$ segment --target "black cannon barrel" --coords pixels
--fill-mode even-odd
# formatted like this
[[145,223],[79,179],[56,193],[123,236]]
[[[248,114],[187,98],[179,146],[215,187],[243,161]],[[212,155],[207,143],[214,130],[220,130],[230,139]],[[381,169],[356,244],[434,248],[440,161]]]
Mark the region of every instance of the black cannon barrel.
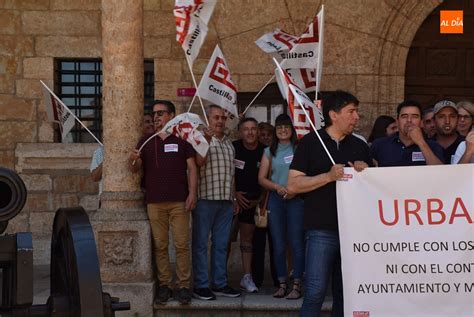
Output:
[[125,311],[130,310],[130,302],[113,302],[111,305],[112,311]]
[[5,168],[0,167],[0,234],[5,230],[9,220],[15,217],[22,209],[26,203],[27,191],[23,181],[15,171]]

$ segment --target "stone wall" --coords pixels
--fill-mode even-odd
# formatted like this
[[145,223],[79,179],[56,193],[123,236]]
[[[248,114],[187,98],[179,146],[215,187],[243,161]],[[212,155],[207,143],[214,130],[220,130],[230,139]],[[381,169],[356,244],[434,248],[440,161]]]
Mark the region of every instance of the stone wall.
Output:
[[[13,168],[15,164],[13,152],[17,142],[53,142],[53,130],[51,124],[46,121],[45,109],[41,97],[39,78],[52,86],[54,78],[54,57],[88,57],[97,58],[101,56],[100,0],[5,0],[0,2],[0,165]],[[351,91],[361,100],[361,131],[367,134],[374,118],[381,114],[393,114],[395,105],[404,97],[404,77],[406,56],[412,40],[419,26],[427,16],[442,0],[365,0],[361,1],[331,0],[326,3],[324,63],[322,90],[344,89]],[[241,0],[218,1],[206,41],[193,67],[199,81],[216,44],[220,45],[227,59],[239,92],[258,91],[273,73],[273,66],[269,56],[264,53],[253,43],[259,36],[277,27],[299,35],[322,4],[321,0],[288,0],[284,1],[266,0],[252,2]],[[192,87],[192,81],[182,50],[175,40],[175,29],[172,11],[174,0],[144,0],[144,9],[145,58],[155,59],[156,97],[178,101],[176,91],[178,87]]]
[[50,258],[50,245],[53,222],[55,211],[60,208],[81,206],[89,212],[94,212],[98,207],[98,184],[93,182],[89,175],[90,158],[97,145],[94,144],[21,143],[16,146],[15,154],[17,171],[24,182],[28,192],[26,204],[23,209],[9,224],[6,232],[31,231],[33,235],[34,253],[34,264],[49,264]]
[[[91,195],[97,188],[86,178],[90,156],[95,145],[45,144],[53,142],[53,126],[47,122],[44,104],[41,98],[40,79],[52,87],[54,82],[54,59],[71,57],[80,58],[100,58],[101,54],[101,0],[0,0],[0,165],[20,171],[30,189],[27,208],[13,224],[40,234],[50,226],[53,209],[78,203],[93,206]],[[395,105],[403,99],[405,63],[410,44],[418,28],[429,13],[439,4],[442,0],[330,0],[325,2],[326,14],[322,90],[345,89],[355,94],[360,100],[360,131],[366,136],[374,119],[381,114],[394,114]],[[295,34],[302,33],[323,2],[322,0],[220,0],[211,19],[209,33],[200,54],[194,64],[194,71],[199,81],[215,46],[219,44],[227,60],[238,90],[244,92],[257,92],[273,74],[273,66],[270,57],[262,52],[253,42],[261,35],[278,27]],[[144,58],[153,59],[155,64],[155,98],[170,99],[179,103],[176,93],[177,87],[192,87],[192,81],[182,50],[175,40],[175,26],[172,11],[174,0],[144,0]],[[68,155],[75,151],[82,152],[72,159]]]

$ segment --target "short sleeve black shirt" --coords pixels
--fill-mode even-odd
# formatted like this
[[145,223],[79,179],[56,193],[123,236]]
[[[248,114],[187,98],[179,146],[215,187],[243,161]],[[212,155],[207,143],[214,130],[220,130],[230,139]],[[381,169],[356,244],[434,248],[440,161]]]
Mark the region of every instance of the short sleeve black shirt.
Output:
[[251,200],[259,198],[261,193],[261,188],[258,182],[258,172],[265,145],[258,143],[257,148],[253,150],[246,149],[241,139],[233,142],[233,145],[235,149],[235,157],[234,161],[235,167],[235,174],[236,190],[238,191],[247,192],[246,197]]
[[[304,203],[304,225],[305,230],[311,230],[313,229],[338,231],[336,191],[336,182],[331,182],[317,189],[303,195]],[[312,132],[303,137],[296,150],[290,169],[296,170],[304,173],[308,176],[314,176],[328,172],[333,165],[315,133]],[[346,136],[343,140],[338,143],[331,138],[323,128],[318,131],[323,141],[334,160],[337,164],[344,164],[347,166],[348,162],[361,161],[366,162],[369,166],[373,165],[368,145],[360,139],[352,135]]]

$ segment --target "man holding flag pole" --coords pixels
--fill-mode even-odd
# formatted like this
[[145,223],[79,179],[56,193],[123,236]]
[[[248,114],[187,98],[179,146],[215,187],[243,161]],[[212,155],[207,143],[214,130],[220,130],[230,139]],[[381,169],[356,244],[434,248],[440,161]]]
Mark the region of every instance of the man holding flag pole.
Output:
[[[281,90],[289,106],[290,113],[301,140],[291,164],[288,179],[288,192],[292,194],[304,194],[304,218],[306,241],[305,286],[304,299],[300,316],[320,316],[330,274],[332,274],[332,288],[333,298],[332,317],[344,317],[343,300],[342,277],[337,215],[336,182],[350,176],[344,174],[344,166],[349,166],[360,172],[373,164],[369,149],[366,143],[351,134],[359,119],[357,98],[347,92],[337,91],[329,95],[322,103],[322,119],[321,111],[291,79],[283,67],[315,68],[316,78],[316,97],[319,90],[322,70],[322,38],[324,7],[281,64],[274,59],[278,69],[277,76]],[[314,50],[317,42],[317,58],[306,59]],[[301,56],[301,62],[297,62]]]
[[343,316],[343,300],[341,262],[338,229],[336,194],[336,181],[352,175],[344,175],[344,166],[350,166],[359,172],[373,164],[368,145],[351,134],[359,119],[358,112],[359,101],[349,93],[341,91],[336,91],[323,100],[322,108],[326,126],[318,131],[314,130],[303,137],[296,151],[290,168],[288,180],[288,191],[293,194],[304,194],[304,219],[306,239],[306,264],[304,301],[301,311],[301,316],[320,316],[321,307],[325,297],[330,273],[332,276],[332,285],[333,301],[332,316]]
[[[166,125],[175,118],[175,106],[168,100],[155,100],[153,110],[156,134],[144,136],[139,142],[136,149],[130,154],[129,165],[130,171],[136,173],[143,169],[145,180],[145,198],[153,239],[155,259],[157,263],[158,279],[159,285],[156,297],[155,303],[164,304],[172,297],[172,285],[173,275],[171,268],[168,250],[170,229],[172,234],[176,253],[177,299],[182,304],[188,304],[191,300],[190,284],[191,280],[191,269],[189,245],[190,241],[189,225],[190,213],[195,207],[197,192],[197,170],[195,160],[195,153],[190,143],[177,136],[177,130],[183,130],[178,126],[185,124],[190,127],[190,122],[176,122],[173,133],[167,133]],[[193,135],[186,134],[190,139]]]

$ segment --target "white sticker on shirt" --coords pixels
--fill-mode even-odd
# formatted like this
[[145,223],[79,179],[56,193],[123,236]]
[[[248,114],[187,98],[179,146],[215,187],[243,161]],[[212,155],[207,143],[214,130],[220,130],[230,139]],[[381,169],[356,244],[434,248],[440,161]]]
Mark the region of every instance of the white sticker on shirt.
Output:
[[425,159],[422,153],[423,152],[412,152],[412,160],[413,162],[420,161],[425,161]]
[[164,150],[166,152],[164,153],[169,152],[178,152],[178,144],[165,144]]
[[245,161],[241,161],[241,160],[234,159],[234,163],[236,168],[242,170],[243,170],[245,165]]
[[284,157],[284,162],[285,164],[289,164],[291,163],[293,159],[293,155],[288,156]]

